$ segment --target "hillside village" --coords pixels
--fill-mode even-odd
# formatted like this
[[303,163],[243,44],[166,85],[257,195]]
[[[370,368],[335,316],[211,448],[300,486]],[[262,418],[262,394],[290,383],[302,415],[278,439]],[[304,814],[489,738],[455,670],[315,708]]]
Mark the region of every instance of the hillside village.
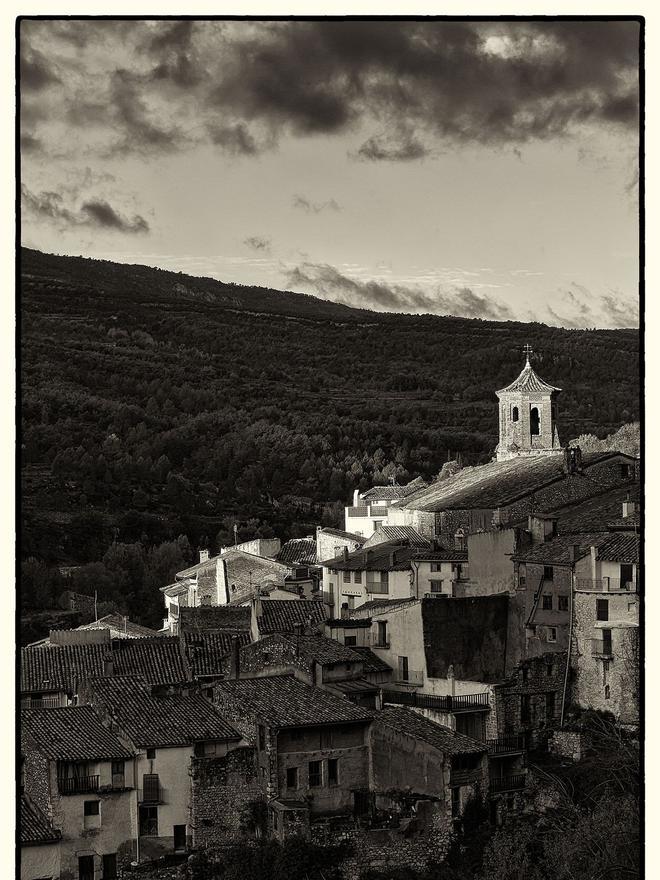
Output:
[[216,556],[201,546],[198,561],[161,586],[163,622],[157,631],[113,613],[71,630],[56,630],[21,653],[21,879],[105,880],[134,871],[140,876],[220,877],[216,865],[232,846],[253,847],[301,838],[324,851],[341,844],[340,876],[358,880],[406,867],[424,876],[471,836],[475,822],[493,829],[551,808],[555,794],[540,767],[578,766],[593,748],[593,718],[633,750],[637,747],[639,720],[639,625],[643,575],[640,552],[640,459],[616,450],[592,452],[561,444],[560,389],[538,376],[528,355],[519,376],[496,392],[499,432],[494,460],[427,482],[420,478],[356,491],[345,507],[343,529],[318,525],[314,534],[286,541],[260,537],[221,548]]

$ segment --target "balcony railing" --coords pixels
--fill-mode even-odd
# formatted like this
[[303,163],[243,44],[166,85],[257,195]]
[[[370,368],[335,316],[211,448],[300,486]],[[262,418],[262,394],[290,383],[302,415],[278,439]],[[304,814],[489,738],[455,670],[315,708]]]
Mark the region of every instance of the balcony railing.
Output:
[[481,781],[481,773],[478,769],[466,770],[453,770],[452,768],[450,775],[450,786],[472,785]]
[[437,711],[457,713],[464,712],[489,711],[489,692],[454,696],[449,695],[439,696],[410,692],[383,690],[383,703],[399,705],[407,705],[412,707],[432,709]]
[[388,510],[387,506],[371,506],[369,510],[369,515],[373,517],[386,517],[388,514]]
[[513,735],[485,741],[489,754],[494,756],[499,755],[505,755],[524,751],[524,737],[517,735]]
[[31,698],[27,698],[22,704],[24,708],[56,708],[60,706],[60,700],[59,696],[51,696],[53,697]]
[[617,579],[606,577],[600,579],[578,578],[576,585],[579,590],[591,590],[600,592],[619,593],[638,593],[638,583],[631,581],[624,581]]
[[525,782],[526,778],[525,774],[518,774],[514,775],[501,777],[490,777],[490,787],[491,793],[509,792],[510,791],[521,790],[525,788]]
[[365,506],[346,507],[347,515],[350,517],[367,517],[369,514],[369,507]]
[[595,657],[612,657],[613,653],[612,642],[601,639],[591,639],[591,655]]
[[100,779],[99,775],[94,775],[83,777],[74,777],[58,778],[58,789],[61,795],[72,795],[97,792],[99,789],[99,783]]

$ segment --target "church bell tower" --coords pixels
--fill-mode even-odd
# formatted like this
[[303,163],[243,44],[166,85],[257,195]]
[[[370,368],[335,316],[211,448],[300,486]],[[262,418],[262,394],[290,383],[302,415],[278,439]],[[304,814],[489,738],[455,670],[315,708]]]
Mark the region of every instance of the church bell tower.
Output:
[[525,345],[526,362],[522,371],[515,381],[496,393],[499,400],[499,441],[496,452],[498,462],[522,456],[536,456],[560,453],[561,449],[557,429],[557,398],[561,389],[548,384],[539,377],[531,366],[529,356],[533,349]]

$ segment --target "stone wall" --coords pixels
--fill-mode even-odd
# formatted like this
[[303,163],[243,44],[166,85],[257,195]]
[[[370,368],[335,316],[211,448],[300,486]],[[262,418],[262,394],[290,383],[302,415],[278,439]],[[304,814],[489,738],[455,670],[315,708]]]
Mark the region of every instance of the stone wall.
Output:
[[553,732],[549,740],[549,751],[556,756],[569,759],[575,762],[582,760],[588,745],[585,733],[578,731],[573,731],[565,729],[561,729]]
[[258,808],[252,808],[252,804],[266,801],[259,779],[255,753],[251,747],[239,747],[221,757],[193,758],[191,765],[192,787],[190,813],[190,826],[192,830],[192,843],[194,847],[206,849],[225,845],[243,836],[256,836],[255,824]]

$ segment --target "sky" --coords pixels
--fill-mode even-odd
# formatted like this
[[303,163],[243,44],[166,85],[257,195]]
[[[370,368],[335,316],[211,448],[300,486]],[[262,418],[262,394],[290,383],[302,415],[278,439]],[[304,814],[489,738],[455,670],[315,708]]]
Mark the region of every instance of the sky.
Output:
[[44,251],[144,264],[235,282],[293,290],[375,310],[542,322],[563,327],[637,327],[638,317],[638,23],[634,22],[482,21],[454,21],[22,21],[20,43],[22,243]]

